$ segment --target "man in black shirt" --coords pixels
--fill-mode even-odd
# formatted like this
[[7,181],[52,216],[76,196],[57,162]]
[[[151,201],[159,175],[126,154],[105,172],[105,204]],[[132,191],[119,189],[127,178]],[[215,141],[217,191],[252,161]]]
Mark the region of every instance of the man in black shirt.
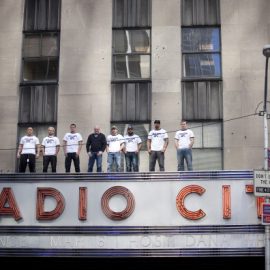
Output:
[[97,171],[98,172],[102,172],[102,155],[106,148],[107,142],[106,143],[106,138],[104,134],[100,132],[100,127],[96,126],[94,128],[94,133],[90,134],[88,137],[86,145],[86,150],[89,156],[88,168],[88,172],[93,172],[93,167],[96,159]]

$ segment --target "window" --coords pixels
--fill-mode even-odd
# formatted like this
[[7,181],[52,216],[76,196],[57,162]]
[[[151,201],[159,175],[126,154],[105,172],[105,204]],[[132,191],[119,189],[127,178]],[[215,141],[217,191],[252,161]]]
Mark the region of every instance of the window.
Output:
[[58,66],[59,44],[58,33],[53,33],[49,33],[25,34],[24,38],[23,49],[23,67],[22,80],[23,82],[36,81],[57,81],[58,75]]
[[150,121],[151,97],[151,83],[126,83],[124,84],[120,83],[118,84],[112,84],[112,121],[141,121],[139,122],[146,121]]
[[126,27],[146,27],[151,26],[151,0],[114,0],[113,3],[113,27],[117,28]]
[[220,5],[219,0],[181,0],[181,11],[182,27],[181,31],[182,51],[182,118],[191,121],[188,126],[193,130],[195,137],[195,142],[193,152],[193,161],[194,169],[199,170],[207,169],[210,170],[222,169],[223,163],[222,157],[223,153],[222,149],[223,145],[222,138],[222,127],[223,109],[222,90],[221,49],[220,24]]
[[151,0],[113,0],[113,25],[112,34],[113,38],[112,43],[112,59],[111,114],[111,123],[115,123],[124,127],[128,124],[141,126],[148,125],[151,120],[151,30]]
[[193,148],[193,160],[194,158],[193,164],[195,169],[198,170],[208,169],[209,170],[218,170],[222,169],[222,122],[189,122],[189,127],[194,133],[195,138],[195,142]]
[[201,82],[182,82],[182,113],[183,119],[192,120],[205,120],[209,119],[213,120],[218,119],[222,119],[223,114],[222,91],[221,86],[221,82],[217,81],[205,81]]
[[220,5],[219,0],[182,0],[181,13],[182,22],[182,26],[207,25],[219,25],[220,23]]
[[114,80],[121,79],[150,79],[150,29],[147,30],[114,30],[113,33],[113,72],[113,76],[112,76]]
[[57,119],[57,85],[41,85],[37,86],[22,86],[20,90],[20,104],[19,123],[56,123]]
[[182,47],[183,69],[183,74],[184,78],[220,78],[221,76],[220,44],[220,29],[207,27],[208,28],[182,28]]
[[47,30],[59,30],[60,28],[60,5],[61,1],[59,0],[26,0],[25,3],[24,27],[24,31]]

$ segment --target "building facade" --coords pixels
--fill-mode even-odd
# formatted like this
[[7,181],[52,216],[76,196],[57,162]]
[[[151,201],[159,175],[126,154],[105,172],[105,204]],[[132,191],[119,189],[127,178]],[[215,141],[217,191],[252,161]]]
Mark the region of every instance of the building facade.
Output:
[[[109,135],[111,125],[117,125],[121,134],[125,133],[128,124],[133,124],[136,132],[145,141],[155,119],[159,119],[162,127],[168,132],[170,142],[165,155],[165,171],[173,171],[177,170],[176,151],[174,145],[174,135],[179,128],[182,117],[187,120],[195,135],[195,143],[193,151],[194,170],[237,169],[257,169],[263,167],[263,118],[257,115],[262,108],[264,81],[265,58],[262,54],[263,45],[270,43],[270,6],[267,0],[172,0],[168,1],[156,0],[61,0],[57,1],[19,0],[0,0],[0,71],[0,113],[1,119],[0,172],[15,172],[17,167],[16,152],[20,136],[24,134],[26,127],[32,126],[40,140],[45,137],[48,126],[55,126],[61,142],[71,123],[76,123],[78,132],[82,134],[85,143],[94,126],[99,125],[104,134]],[[148,152],[142,149],[140,156],[140,171],[148,171]],[[88,157],[84,145],[81,157],[81,171],[86,173]],[[64,156],[61,148],[57,171],[64,172]],[[104,155],[102,170],[106,171],[106,155]]]

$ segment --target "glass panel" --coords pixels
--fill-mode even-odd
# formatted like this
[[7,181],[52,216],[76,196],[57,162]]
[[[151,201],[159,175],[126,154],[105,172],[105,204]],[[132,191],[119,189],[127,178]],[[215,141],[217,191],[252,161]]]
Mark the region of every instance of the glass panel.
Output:
[[113,38],[113,53],[150,53],[150,30],[115,30],[113,33],[114,37]]
[[32,101],[31,100],[31,88],[29,87],[22,87],[20,93],[20,107],[19,122],[21,123],[25,123],[30,122],[31,108]]
[[36,0],[26,0],[25,3],[24,23],[24,30],[34,30],[35,28],[35,14],[36,4]]
[[60,29],[60,22],[59,18],[60,10],[60,0],[49,0],[48,2],[49,6],[48,8],[49,12],[48,17],[48,29]]
[[209,123],[204,123],[203,130],[203,147],[221,147],[221,123],[207,122]]
[[219,28],[182,28],[182,51],[185,52],[201,52],[216,51],[220,51],[220,32]]
[[181,12],[182,24],[183,25],[189,26],[194,25],[216,25],[220,24],[220,9],[219,0],[182,0]]
[[151,0],[114,0],[113,5],[113,27],[131,27],[140,26],[142,27],[147,26],[151,26]]
[[193,148],[201,148],[203,147],[202,140],[202,123],[198,122],[188,122],[187,125],[188,123],[188,128],[189,128],[193,131],[195,139],[194,145]]
[[46,30],[47,28],[48,14],[47,5],[48,1],[46,0],[41,0],[37,1],[37,29],[35,30]]
[[124,53],[128,52],[128,44],[127,40],[128,36],[127,35],[127,31],[123,30],[114,30],[113,33],[113,53]]
[[126,60],[127,56],[113,56],[113,70],[114,76],[112,77],[119,79],[124,79],[128,78],[127,73],[127,62]]
[[193,165],[193,169],[196,170],[222,170],[222,150],[220,149],[193,149],[192,151]]
[[139,91],[137,91],[136,100],[136,120],[144,121],[151,120],[151,115],[150,117],[151,111],[151,84],[146,84],[141,83],[136,85],[139,87]]
[[148,55],[133,55],[128,57],[129,61],[129,78],[150,78],[150,56]]
[[42,38],[42,56],[58,56],[58,42],[57,35],[55,34],[44,34]]
[[23,52],[23,57],[39,57],[40,55],[40,35],[27,35],[24,37]]
[[132,31],[127,31],[129,32],[131,52],[148,53],[150,53],[150,30],[134,30]]
[[26,59],[24,60],[23,73],[23,79],[24,81],[45,80],[57,80],[58,70],[58,59]]
[[219,77],[221,76],[220,59],[220,55],[218,54],[184,54],[183,56],[184,70],[184,77]]

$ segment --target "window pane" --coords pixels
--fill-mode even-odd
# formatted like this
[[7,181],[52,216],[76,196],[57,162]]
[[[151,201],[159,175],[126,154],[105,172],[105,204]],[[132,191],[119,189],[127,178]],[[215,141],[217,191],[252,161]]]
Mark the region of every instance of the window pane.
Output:
[[23,52],[23,57],[39,57],[40,55],[40,35],[27,35],[24,37]]
[[150,53],[150,30],[116,30],[114,31],[113,32],[113,53]]
[[58,56],[58,42],[57,35],[55,34],[43,34],[42,41],[42,56]]
[[59,18],[60,10],[60,0],[26,0],[25,3],[24,27],[24,30],[28,31],[37,30],[56,30],[60,28],[60,22]]
[[57,118],[57,86],[53,85],[47,86],[27,86],[21,87],[20,92],[20,108],[19,123],[51,123],[56,122]]
[[196,170],[222,170],[222,150],[220,149],[194,149],[192,150],[193,164],[193,169]]
[[24,60],[23,71],[23,80],[25,81],[46,80],[57,80],[58,70],[58,59],[26,59]]
[[188,78],[195,77],[220,77],[221,75],[220,60],[220,55],[218,54],[183,54],[184,73],[184,77]]
[[114,71],[113,69],[115,79],[124,79],[145,78],[150,78],[150,56],[148,55],[126,55],[124,56],[113,56],[113,60],[114,66],[113,64]]
[[112,121],[146,121],[150,120],[151,102],[151,88],[150,84],[146,83],[131,83],[129,84],[112,84]]
[[206,147],[221,147],[221,123],[216,123],[211,122],[207,123],[204,123],[203,130],[203,146]]
[[113,3],[113,27],[131,27],[140,26],[142,27],[147,26],[151,26],[151,0],[114,0]]
[[220,7],[219,0],[182,0],[181,12],[182,24],[183,25],[189,26],[196,25],[216,25],[220,24]]
[[126,79],[128,78],[127,71],[127,62],[126,60],[127,56],[113,56],[113,77],[119,79]]
[[188,122],[188,127],[193,131],[195,139],[194,141],[194,145],[193,148],[201,148],[203,147],[202,136],[203,132],[202,123],[200,122]]
[[222,91],[220,86],[221,82],[208,82],[182,82],[182,114],[184,119],[191,120],[207,120],[222,119],[223,115],[222,104]]
[[199,52],[216,51],[220,51],[220,33],[219,28],[182,28],[182,51],[185,52]]

